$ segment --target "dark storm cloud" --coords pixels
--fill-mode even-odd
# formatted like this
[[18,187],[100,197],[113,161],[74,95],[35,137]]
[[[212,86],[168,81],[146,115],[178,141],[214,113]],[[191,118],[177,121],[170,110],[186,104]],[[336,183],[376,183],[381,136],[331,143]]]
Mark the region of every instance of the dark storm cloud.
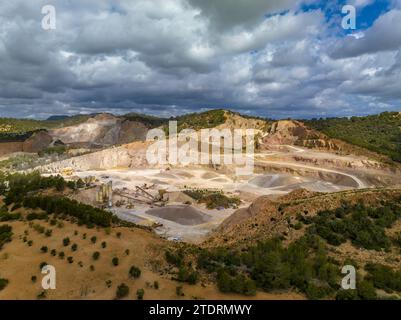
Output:
[[189,3],[193,6],[201,10],[201,15],[220,31],[230,31],[233,27],[243,26],[249,28],[254,27],[263,21],[264,17],[270,14],[277,13],[294,8],[298,0],[273,0],[269,1],[263,0],[256,0],[252,1],[246,0],[238,0],[234,1],[230,0],[221,0],[217,1],[213,0],[189,0]]
[[[120,113],[135,111],[167,116],[213,108],[229,108],[250,114],[257,114],[272,117],[303,117],[358,114],[401,108],[399,103],[401,88],[400,36],[391,27],[400,29],[399,11],[394,9],[380,17],[374,25],[356,38],[335,39],[330,34],[330,28],[321,10],[298,11],[300,1],[230,0],[135,0],[36,1],[16,0],[0,3],[0,116],[23,116],[44,118],[52,114],[68,114],[106,111]],[[41,7],[49,2],[57,8],[57,29],[50,31],[41,30]]]

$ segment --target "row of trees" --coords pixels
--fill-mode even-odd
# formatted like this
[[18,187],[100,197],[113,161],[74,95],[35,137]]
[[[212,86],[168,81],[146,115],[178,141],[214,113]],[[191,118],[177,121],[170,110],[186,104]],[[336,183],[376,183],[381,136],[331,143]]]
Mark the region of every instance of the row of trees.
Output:
[[67,181],[59,175],[46,177],[41,176],[39,172],[28,173],[0,174],[0,194],[5,196],[5,203],[8,205],[12,203],[16,203],[21,202],[24,197],[30,192],[54,188],[58,191],[62,191],[67,188],[71,189],[75,189],[84,187],[84,182],[80,179],[76,181]]
[[65,214],[77,218],[79,224],[84,224],[90,227],[97,225],[103,227],[109,227],[114,220],[112,213],[92,206],[80,203],[78,201],[63,197],[41,196],[26,196],[22,202],[24,207],[34,209],[40,208],[48,214]]

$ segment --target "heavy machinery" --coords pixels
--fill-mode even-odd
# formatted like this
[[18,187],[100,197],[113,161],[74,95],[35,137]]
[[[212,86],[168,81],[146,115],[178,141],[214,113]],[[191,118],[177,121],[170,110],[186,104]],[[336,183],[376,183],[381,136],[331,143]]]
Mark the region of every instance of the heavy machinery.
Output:
[[106,183],[101,184],[100,189],[97,191],[96,196],[96,202],[100,204],[107,205],[105,206],[111,207],[113,204],[112,200],[113,192],[112,185],[112,181],[109,181],[109,182],[105,184]]

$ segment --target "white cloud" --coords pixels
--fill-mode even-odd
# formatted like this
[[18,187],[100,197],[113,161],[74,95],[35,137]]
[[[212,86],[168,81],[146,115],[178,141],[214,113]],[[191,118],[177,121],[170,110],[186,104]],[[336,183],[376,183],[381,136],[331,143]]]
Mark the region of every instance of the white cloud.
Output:
[[[304,12],[297,10],[297,1],[183,0],[64,1],[55,1],[57,16],[57,31],[47,32],[40,29],[41,7],[47,1],[14,0],[0,3],[0,115],[35,115],[43,117],[50,114],[104,111],[127,112],[133,110],[167,115],[213,107],[228,107],[238,110],[273,117],[332,115],[374,112],[390,106],[400,109],[401,89],[401,72],[400,33],[393,30],[401,29],[401,13],[396,8],[381,16],[372,27],[354,37],[346,37],[339,40],[332,36],[323,13],[319,10]],[[368,1],[356,1],[357,6],[368,5]]]

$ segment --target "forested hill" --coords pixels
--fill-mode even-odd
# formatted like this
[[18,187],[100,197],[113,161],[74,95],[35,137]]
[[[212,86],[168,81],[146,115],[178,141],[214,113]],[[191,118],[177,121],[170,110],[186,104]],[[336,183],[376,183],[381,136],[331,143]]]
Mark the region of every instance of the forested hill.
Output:
[[401,113],[397,112],[385,112],[378,115],[373,115],[362,117],[340,118],[314,119],[304,122],[310,127],[320,131],[332,138],[340,139],[347,142],[370,150],[382,154],[389,156],[393,161],[401,162]]

